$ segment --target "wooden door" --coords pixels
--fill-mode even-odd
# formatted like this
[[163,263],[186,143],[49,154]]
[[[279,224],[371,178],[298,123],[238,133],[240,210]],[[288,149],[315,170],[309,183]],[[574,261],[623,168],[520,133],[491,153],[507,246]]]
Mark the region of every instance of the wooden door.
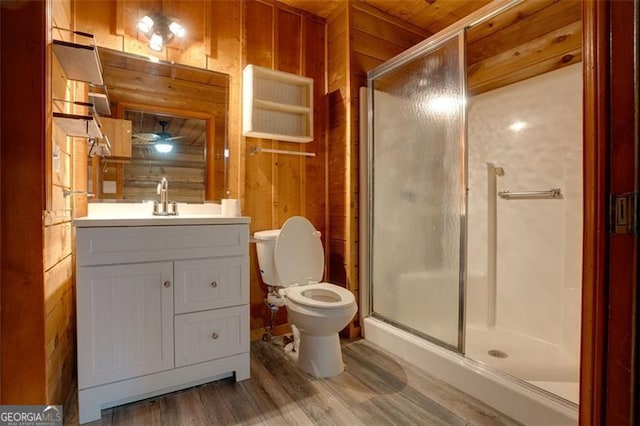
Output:
[[78,382],[80,390],[94,386],[173,368],[174,364],[173,341],[173,262],[154,262],[137,264],[84,267],[78,268],[77,284],[78,364]]
[[638,410],[638,324],[637,320],[638,298],[638,233],[616,233],[611,230],[609,203],[610,196],[638,192],[637,171],[638,151],[638,41],[634,31],[639,21],[639,1],[610,1],[590,0],[583,3],[585,77],[584,81],[585,191],[585,210],[582,350],[581,367],[580,425],[638,424],[640,418]]
[[[605,407],[605,424],[638,424],[638,408],[634,406],[634,393],[638,391],[634,376],[638,370],[633,359],[638,332],[634,317],[637,311],[638,284],[637,279],[638,240],[637,233],[625,231],[610,232],[609,241],[608,301],[609,311],[607,317],[608,326],[606,376],[607,397]],[[609,193],[611,197],[638,191],[637,172],[638,146],[638,101],[636,97],[638,92],[637,68],[638,52],[634,32],[638,25],[638,13],[639,1],[612,1],[610,7],[610,52],[609,56],[610,88]]]

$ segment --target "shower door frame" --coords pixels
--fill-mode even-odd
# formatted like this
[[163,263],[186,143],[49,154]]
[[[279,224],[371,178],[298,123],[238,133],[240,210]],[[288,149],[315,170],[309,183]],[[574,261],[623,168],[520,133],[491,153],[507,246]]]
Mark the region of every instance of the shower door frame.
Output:
[[[448,34],[444,37],[440,37],[416,50],[407,52],[407,55],[400,55],[368,73],[367,80],[368,96],[368,113],[371,118],[368,122],[368,154],[367,168],[370,177],[368,191],[373,201],[373,147],[374,133],[373,129],[374,99],[374,81],[388,73],[394,71],[415,60],[433,53],[442,47],[445,43],[457,40],[458,66],[458,75],[463,104],[459,109],[458,145],[460,156],[460,168],[462,188],[459,188],[461,196],[460,207],[458,290],[458,316],[457,345],[453,345],[380,314],[376,314],[373,308],[374,293],[372,264],[369,265],[369,275],[371,282],[370,312],[376,317],[437,344],[459,353],[464,353],[465,321],[466,250],[466,211],[468,186],[467,181],[466,110],[466,71],[465,28]],[[368,214],[370,219],[369,236],[369,254],[373,253],[373,203],[370,202]]]
[[[464,355],[465,344],[466,310],[467,216],[468,181],[467,164],[468,149],[467,144],[466,104],[467,94],[466,49],[466,30],[520,3],[523,0],[496,0],[409,49],[390,59],[367,73],[366,104],[367,121],[361,124],[361,131],[366,134],[366,145],[361,143],[360,163],[366,162],[366,168],[361,167],[360,181],[367,184],[361,184],[360,209],[367,214],[361,216],[360,233],[361,237],[360,248],[361,281],[367,284],[361,294],[361,320],[371,315],[445,348]],[[433,337],[376,314],[373,309],[372,263],[369,258],[373,250],[373,89],[373,80],[435,50],[455,37],[459,37],[459,69],[464,103],[460,123],[460,143],[462,151],[461,169],[463,186],[460,215],[460,257],[458,291],[458,338],[456,347]]]

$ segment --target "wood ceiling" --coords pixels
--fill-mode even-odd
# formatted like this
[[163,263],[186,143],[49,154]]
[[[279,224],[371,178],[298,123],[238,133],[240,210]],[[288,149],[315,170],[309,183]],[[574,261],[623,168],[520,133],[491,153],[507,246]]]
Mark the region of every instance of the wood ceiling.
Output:
[[342,3],[349,1],[356,3],[365,4],[407,23],[422,28],[432,35],[466,16],[490,2],[490,0],[370,0],[278,0],[283,3],[319,16],[326,17],[330,15],[332,11]]
[[[478,94],[580,62],[582,58],[582,29],[581,14],[582,2],[578,0],[525,0],[496,16],[471,28],[467,33],[467,70],[469,94]],[[326,18],[339,6],[348,1],[355,4],[363,4],[423,30],[427,36],[434,34],[489,3],[489,0],[475,0],[469,1],[451,0],[278,0],[283,3]]]
[[582,29],[581,14],[582,2],[573,0],[527,0],[490,19],[467,30],[467,76],[470,95],[478,94],[577,63],[582,60]]

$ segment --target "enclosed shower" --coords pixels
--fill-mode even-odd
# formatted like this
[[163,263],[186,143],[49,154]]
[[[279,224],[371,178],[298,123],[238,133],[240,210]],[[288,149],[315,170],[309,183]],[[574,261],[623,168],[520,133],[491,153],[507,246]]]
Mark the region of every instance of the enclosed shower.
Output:
[[[524,422],[572,423],[578,414],[582,224],[582,63],[578,62],[486,90],[470,90],[466,53],[468,31],[485,20],[509,10],[506,4],[467,24],[452,27],[369,72],[368,85],[366,171],[363,181],[364,203],[362,277],[369,283],[364,302],[365,337],[405,357],[490,404],[501,398],[507,405],[496,407]],[[471,374],[454,371],[460,367]]]

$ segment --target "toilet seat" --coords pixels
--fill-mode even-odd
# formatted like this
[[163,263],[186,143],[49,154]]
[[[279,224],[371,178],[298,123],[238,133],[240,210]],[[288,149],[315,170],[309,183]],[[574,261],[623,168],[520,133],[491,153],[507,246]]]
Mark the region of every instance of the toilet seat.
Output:
[[322,282],[322,283],[309,284],[296,287],[289,287],[286,291],[287,298],[300,305],[313,308],[332,309],[343,309],[355,303],[355,298],[352,292],[344,288],[334,284]]

